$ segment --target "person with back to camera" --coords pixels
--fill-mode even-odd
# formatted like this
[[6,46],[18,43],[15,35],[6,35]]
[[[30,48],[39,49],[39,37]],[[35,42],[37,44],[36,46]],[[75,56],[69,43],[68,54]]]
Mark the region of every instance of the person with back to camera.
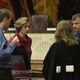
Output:
[[80,14],[78,12],[76,15],[75,13],[72,17],[72,19],[73,27],[75,32],[74,35],[77,40],[80,41]]
[[80,80],[80,46],[79,42],[75,39],[74,34],[74,32],[73,27],[71,22],[67,20],[63,20],[61,21],[57,24],[56,33],[55,31],[55,36],[56,42],[52,44],[50,48],[49,49],[49,50],[46,55],[43,62],[43,67],[42,72],[45,79],[46,80]]
[[[17,57],[13,60],[15,61],[15,66],[13,66],[14,69],[15,67],[17,71],[18,69],[20,73],[20,70],[23,70],[22,74],[20,74],[21,77],[27,77],[28,80],[31,80],[31,59],[32,49],[31,51],[32,39],[28,36],[28,32],[30,27],[30,22],[28,18],[26,17],[21,17],[15,21],[14,24],[15,29],[16,27],[16,33],[12,36],[14,37],[10,37],[12,38],[7,42],[9,43],[17,36],[19,40],[19,44],[14,50],[12,54],[13,54],[13,57]],[[25,70],[26,72],[27,75],[25,76]],[[15,74],[14,76],[16,76]]]
[[12,14],[9,10],[5,9],[0,9],[0,80],[13,80],[12,71],[12,67],[13,63],[12,59],[11,54],[16,46],[18,42],[18,39],[17,38],[8,44],[7,45],[7,40],[4,35],[4,32],[9,28],[11,20],[12,20]]

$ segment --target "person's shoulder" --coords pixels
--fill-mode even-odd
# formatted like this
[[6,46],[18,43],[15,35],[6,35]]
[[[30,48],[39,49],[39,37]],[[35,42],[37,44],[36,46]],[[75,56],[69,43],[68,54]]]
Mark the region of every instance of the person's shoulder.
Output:
[[32,40],[32,38],[30,36],[26,35],[26,38]]
[[65,41],[58,41],[60,42],[56,42],[51,45],[53,46],[58,46],[66,44],[63,42]]
[[80,47],[80,41],[79,44],[75,45],[75,47]]
[[55,42],[51,44],[53,45],[50,46],[50,48],[54,48],[58,46],[59,44],[59,42]]
[[26,35],[26,39],[30,40],[31,42],[32,40],[32,38],[30,36]]
[[66,46],[67,46],[64,41],[58,41],[60,42],[56,42],[51,45],[51,48],[62,48]]
[[29,36],[27,37],[31,40],[33,39]]

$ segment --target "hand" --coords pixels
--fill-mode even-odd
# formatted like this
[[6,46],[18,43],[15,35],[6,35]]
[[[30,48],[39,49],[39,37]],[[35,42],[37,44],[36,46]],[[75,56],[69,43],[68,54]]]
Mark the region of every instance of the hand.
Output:
[[10,42],[13,42],[16,46],[19,42],[19,40],[17,36]]

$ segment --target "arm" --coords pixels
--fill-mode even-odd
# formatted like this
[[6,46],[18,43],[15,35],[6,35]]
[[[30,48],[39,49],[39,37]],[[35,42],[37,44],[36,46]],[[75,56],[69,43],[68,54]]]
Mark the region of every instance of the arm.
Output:
[[4,47],[6,43],[6,38],[5,40],[4,35],[3,37],[1,33],[0,36],[0,59],[3,55],[7,54],[8,56],[11,52],[12,54],[13,49],[15,48],[15,44],[13,43],[11,43],[5,46],[7,47],[5,49]]

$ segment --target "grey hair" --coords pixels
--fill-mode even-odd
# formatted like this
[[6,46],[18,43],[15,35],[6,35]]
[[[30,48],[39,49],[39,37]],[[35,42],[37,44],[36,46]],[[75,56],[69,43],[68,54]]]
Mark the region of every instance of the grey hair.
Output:
[[78,14],[74,14],[72,17],[72,20],[74,20],[79,17],[80,19],[80,13],[76,13]]
[[9,10],[2,8],[4,9],[0,9],[0,21],[1,23],[6,16],[7,19],[11,19],[10,18],[12,14]]

